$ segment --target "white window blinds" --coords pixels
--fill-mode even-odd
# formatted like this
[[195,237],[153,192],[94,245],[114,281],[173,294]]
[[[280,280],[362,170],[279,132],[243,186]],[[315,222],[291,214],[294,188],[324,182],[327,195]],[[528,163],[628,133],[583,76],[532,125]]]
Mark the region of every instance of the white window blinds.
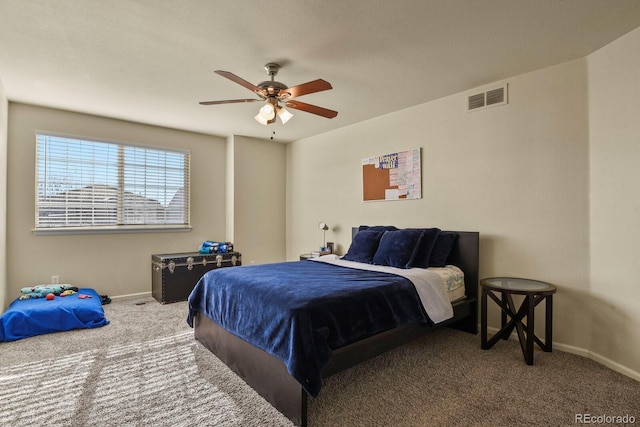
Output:
[[190,153],[183,151],[139,146],[120,143],[104,142],[38,133],[36,137],[36,230],[110,229],[169,228],[189,225],[189,175]]

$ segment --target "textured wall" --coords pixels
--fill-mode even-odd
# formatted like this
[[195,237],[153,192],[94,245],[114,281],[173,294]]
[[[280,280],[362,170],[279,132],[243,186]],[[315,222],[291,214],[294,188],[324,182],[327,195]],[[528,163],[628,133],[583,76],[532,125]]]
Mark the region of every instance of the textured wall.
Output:
[[[338,241],[340,252],[345,253],[350,242],[350,226],[362,224],[392,224],[403,227],[436,226],[447,229],[480,231],[480,276],[507,275],[535,278],[555,283],[560,288],[555,298],[554,338],[556,342],[589,349],[591,318],[584,308],[590,300],[588,235],[589,229],[588,128],[586,59],[579,59],[424,104],[288,145],[287,258],[292,259],[316,246],[322,237],[316,225],[319,220],[332,226],[326,239]],[[380,202],[362,202],[361,160],[365,157],[422,147],[422,180],[423,198],[419,200]],[[509,104],[470,113],[466,112],[467,95],[505,83],[509,83]],[[498,310],[492,310],[489,317],[493,326],[499,326]]]
[[640,58],[637,53],[640,42],[640,28],[589,56],[589,91],[591,214],[591,288],[592,302],[589,307],[593,321],[592,334],[592,350],[597,354],[617,362],[640,373],[640,311],[637,306],[640,278],[640,199],[637,192],[640,187],[640,123],[638,119],[640,111],[640,81],[638,77]]
[[285,260],[285,180],[286,168],[285,145],[271,141],[239,136],[233,136],[233,157],[227,166],[233,170],[233,181],[229,187],[233,194],[232,207],[233,235],[234,243],[243,256],[243,262],[246,266],[252,262],[258,264]]
[[[197,251],[201,243],[212,236],[225,236],[225,176],[226,149],[225,140],[221,138],[81,114],[20,104],[10,103],[9,108],[8,181],[8,225],[7,244],[10,249],[7,254],[9,299],[14,299],[22,286],[49,282],[52,274],[60,275],[60,282],[95,288],[100,294],[123,295],[151,291],[151,254]],[[191,150],[191,232],[171,232],[58,235],[35,235],[32,231],[34,227],[35,171],[35,137],[35,129],[101,139]]]
[[0,315],[12,299],[8,294],[6,265],[7,247],[6,231],[7,229],[7,215],[6,211],[7,205],[7,151],[8,117],[8,102],[3,85],[0,79]]

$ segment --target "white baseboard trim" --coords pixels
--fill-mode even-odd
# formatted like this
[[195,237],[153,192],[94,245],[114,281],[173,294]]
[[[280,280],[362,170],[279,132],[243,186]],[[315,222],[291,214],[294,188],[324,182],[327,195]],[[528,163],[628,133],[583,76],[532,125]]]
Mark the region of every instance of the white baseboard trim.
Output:
[[553,346],[561,351],[579,355],[586,357],[615,371],[640,382],[640,373],[631,369],[612,360],[597,353],[584,349],[560,343],[553,342]]
[[119,299],[135,297],[150,297],[152,293],[149,291],[147,292],[145,292],[130,294],[121,295],[115,296],[113,296],[109,297],[113,300],[114,299]]
[[[640,372],[635,371],[610,359],[592,351],[582,348],[553,341],[552,346],[553,344],[553,349],[588,358],[610,369],[633,379],[640,382]],[[499,330],[498,328],[488,327],[487,332],[491,334],[496,334]],[[517,335],[512,333],[509,339],[514,340],[518,340]],[[478,325],[478,330],[480,330],[480,325]]]

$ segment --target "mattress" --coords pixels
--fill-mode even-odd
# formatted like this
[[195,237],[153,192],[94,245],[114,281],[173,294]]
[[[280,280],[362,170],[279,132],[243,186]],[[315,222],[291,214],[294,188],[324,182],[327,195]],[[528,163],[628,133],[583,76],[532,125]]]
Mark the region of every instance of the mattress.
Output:
[[453,302],[465,297],[466,293],[463,273],[457,266],[447,265],[446,267],[438,268],[429,268],[429,270],[441,277],[446,290],[447,295],[450,301]]
[[[427,288],[422,292],[418,289],[423,304],[431,318],[437,322],[445,320],[451,316],[449,312],[449,305],[445,303],[445,299],[451,302],[464,298],[466,295],[464,278],[464,274],[459,267],[452,265],[448,265],[444,267],[418,268],[405,269],[354,262],[345,260],[334,254],[309,259],[313,261],[329,263],[346,267],[365,270],[386,272],[408,278],[418,288],[422,285],[427,284],[431,287],[441,288],[442,292],[435,291]],[[438,318],[435,312],[430,310],[433,300],[428,300],[440,295],[447,295],[440,298],[439,307],[434,309],[444,314],[442,318]]]
[[23,300],[16,299],[0,318],[0,341],[13,341],[38,335],[75,329],[94,328],[102,326],[109,323],[104,314],[100,296],[96,291],[90,288],[80,288],[77,293],[63,297],[57,295],[52,301],[44,298],[35,298]]

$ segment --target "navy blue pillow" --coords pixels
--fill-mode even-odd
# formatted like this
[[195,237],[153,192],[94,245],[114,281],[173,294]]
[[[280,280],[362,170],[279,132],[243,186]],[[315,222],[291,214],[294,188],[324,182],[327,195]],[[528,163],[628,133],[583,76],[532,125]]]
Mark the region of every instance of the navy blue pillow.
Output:
[[398,228],[394,226],[370,226],[363,225],[359,226],[359,231],[367,230],[376,231],[394,231],[398,230]]
[[356,233],[350,246],[347,253],[342,258],[346,260],[365,263],[371,263],[378,247],[381,238],[384,233],[383,231],[378,231],[364,230]]
[[418,245],[423,234],[422,230],[414,229],[405,229],[394,231],[387,231],[383,234],[376,252],[373,258],[373,264],[401,268],[411,268],[415,255],[415,250]]
[[411,267],[424,268],[428,268],[430,264],[430,258],[438,236],[441,231],[439,228],[428,228],[426,229],[419,229],[423,234],[419,243],[416,247],[416,253]]
[[442,231],[439,234],[430,256],[429,267],[442,267],[446,266],[447,259],[451,251],[458,236],[458,233]]

